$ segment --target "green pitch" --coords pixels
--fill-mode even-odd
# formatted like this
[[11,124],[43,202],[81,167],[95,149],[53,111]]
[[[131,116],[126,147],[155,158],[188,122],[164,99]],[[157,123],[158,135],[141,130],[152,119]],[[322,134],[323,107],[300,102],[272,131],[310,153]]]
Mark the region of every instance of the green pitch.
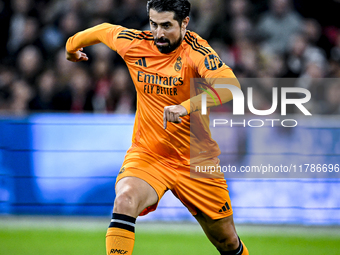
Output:
[[[0,219],[0,255],[6,255],[22,254],[29,255],[44,255],[48,254],[57,255],[105,255],[105,245],[106,221],[93,222],[89,225],[87,219],[79,220],[74,218],[63,221],[59,221],[48,224],[43,219],[43,224],[38,218],[29,224],[24,221],[20,223],[9,223]],[[238,232],[249,249],[251,255],[261,255],[265,254],[282,255],[290,254],[299,255],[305,255],[340,254],[340,233],[339,228],[327,228],[287,226],[238,226]],[[140,223],[137,229],[134,255],[142,255],[146,254],[159,255],[219,254],[204,235],[197,225],[192,223],[178,224],[150,224]]]

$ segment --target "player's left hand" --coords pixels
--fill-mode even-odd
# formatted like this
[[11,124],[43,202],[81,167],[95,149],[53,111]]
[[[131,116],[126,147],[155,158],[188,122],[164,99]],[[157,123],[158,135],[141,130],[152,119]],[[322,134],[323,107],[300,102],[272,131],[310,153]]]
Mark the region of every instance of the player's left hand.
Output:
[[170,105],[172,106],[168,106],[164,107],[163,121],[164,129],[168,128],[167,127],[167,122],[180,123],[182,121],[180,117],[184,116],[188,114],[186,108],[181,105]]

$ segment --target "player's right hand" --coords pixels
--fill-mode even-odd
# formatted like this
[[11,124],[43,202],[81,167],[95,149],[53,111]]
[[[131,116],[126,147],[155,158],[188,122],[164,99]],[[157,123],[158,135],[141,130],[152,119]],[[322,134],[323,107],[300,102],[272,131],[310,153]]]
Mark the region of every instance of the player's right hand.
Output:
[[82,52],[83,48],[81,48],[81,49],[74,53],[69,53],[71,52],[66,51],[66,59],[72,62],[74,62],[87,61],[88,59],[87,55],[85,54],[87,53]]
[[167,127],[167,123],[168,121],[174,123],[181,123],[182,121],[180,117],[184,116],[188,114],[186,108],[181,105],[170,105],[172,106],[168,106],[164,107],[163,120],[163,125],[165,130]]

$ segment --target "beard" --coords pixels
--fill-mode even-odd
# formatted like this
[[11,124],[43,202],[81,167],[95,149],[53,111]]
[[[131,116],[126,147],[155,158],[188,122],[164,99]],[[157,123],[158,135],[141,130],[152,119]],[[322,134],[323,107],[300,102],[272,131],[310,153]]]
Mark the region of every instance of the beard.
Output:
[[[169,53],[178,48],[182,41],[182,36],[180,36],[178,40],[175,42],[171,44],[169,40],[165,38],[154,39],[154,42],[156,46],[161,53]],[[168,44],[167,46],[163,46],[157,45],[157,42],[165,43],[169,43]]]

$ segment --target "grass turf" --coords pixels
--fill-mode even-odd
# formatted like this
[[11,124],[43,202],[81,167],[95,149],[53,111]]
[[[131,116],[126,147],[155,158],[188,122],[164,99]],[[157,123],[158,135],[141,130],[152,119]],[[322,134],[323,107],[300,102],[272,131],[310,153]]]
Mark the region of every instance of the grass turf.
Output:
[[[59,255],[73,255],[77,254],[86,255],[105,255],[105,236],[106,228],[99,229],[97,228],[80,229],[51,227],[52,228],[36,227],[28,227],[22,228],[5,225],[0,225],[0,255],[7,255],[19,254],[32,255],[43,255],[48,254]],[[327,231],[327,228],[320,232],[317,228],[309,228],[305,231],[295,231],[294,227],[283,227],[282,234],[279,225],[274,232],[271,228],[260,228],[260,232],[243,230],[239,231],[241,237],[249,249],[251,255],[261,255],[265,254],[280,255],[292,254],[296,255],[303,254],[313,255],[332,254],[340,254],[340,234],[333,234],[334,230]],[[216,250],[209,242],[201,230],[188,231],[186,228],[192,225],[168,231],[167,225],[153,229],[146,225],[139,230],[137,229],[134,255],[142,255],[146,254],[159,255],[219,254]],[[337,228],[334,233],[338,232]]]

